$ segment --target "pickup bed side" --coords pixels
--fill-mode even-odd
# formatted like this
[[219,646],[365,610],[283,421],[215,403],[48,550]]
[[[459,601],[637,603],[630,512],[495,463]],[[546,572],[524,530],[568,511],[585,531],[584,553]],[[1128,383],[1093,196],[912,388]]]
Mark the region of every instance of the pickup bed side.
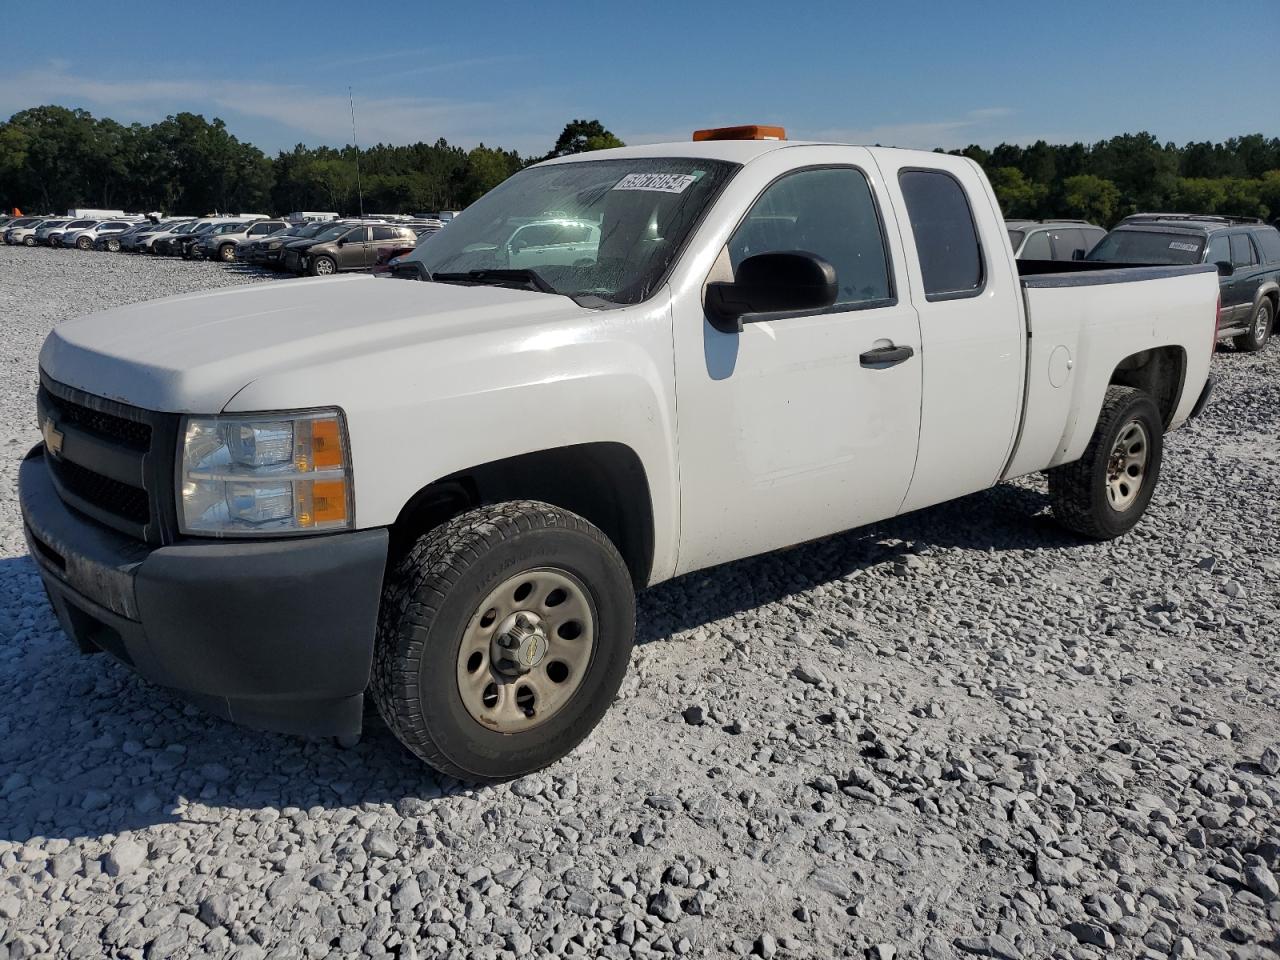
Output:
[[1146,385],[1161,404],[1167,430],[1185,422],[1207,381],[1214,331],[1218,281],[1213,266],[1128,268],[1079,271],[1023,276],[1021,281],[1029,334],[1025,407],[1017,447],[1004,475],[1006,479],[1073,461],[1082,455],[1094,430],[1107,387],[1112,384]]

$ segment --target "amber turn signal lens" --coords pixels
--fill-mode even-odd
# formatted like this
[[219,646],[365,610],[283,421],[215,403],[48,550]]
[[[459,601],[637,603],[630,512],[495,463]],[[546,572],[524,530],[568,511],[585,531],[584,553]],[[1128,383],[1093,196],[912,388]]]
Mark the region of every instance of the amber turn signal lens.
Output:
[[342,466],[342,450],[338,420],[316,420],[311,424],[312,434],[312,459],[315,470]]

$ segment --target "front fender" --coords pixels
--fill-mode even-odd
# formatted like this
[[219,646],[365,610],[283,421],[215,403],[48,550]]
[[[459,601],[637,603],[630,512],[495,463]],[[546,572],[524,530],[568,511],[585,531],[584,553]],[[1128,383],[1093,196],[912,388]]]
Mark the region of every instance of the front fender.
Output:
[[678,530],[673,360],[669,301],[665,290],[643,305],[604,311],[579,311],[571,318],[405,345],[256,380],[236,394],[225,413],[337,405],[345,411],[352,452],[356,522],[362,528],[391,525],[414,494],[431,482],[481,464],[543,450],[594,442],[620,443],[634,451],[644,468],[652,500],[654,551],[651,581],[666,579],[674,568]]

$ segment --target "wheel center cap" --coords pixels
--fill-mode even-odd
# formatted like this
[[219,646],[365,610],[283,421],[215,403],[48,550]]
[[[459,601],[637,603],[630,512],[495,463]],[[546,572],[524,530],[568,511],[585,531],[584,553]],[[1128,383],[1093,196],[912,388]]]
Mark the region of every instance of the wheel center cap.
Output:
[[539,665],[545,656],[548,648],[546,635],[539,617],[531,611],[519,611],[507,618],[495,634],[492,661],[500,671],[510,674],[523,674]]

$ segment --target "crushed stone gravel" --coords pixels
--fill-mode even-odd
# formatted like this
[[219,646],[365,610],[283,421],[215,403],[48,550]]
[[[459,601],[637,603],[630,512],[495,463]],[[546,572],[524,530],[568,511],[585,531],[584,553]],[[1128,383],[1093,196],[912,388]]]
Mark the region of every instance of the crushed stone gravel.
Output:
[[1168,438],[1162,477],[1148,515],[1132,535],[1104,545],[1083,543],[1054,526],[1038,476],[818,543],[688,576],[642,594],[632,672],[603,724],[574,754],[548,771],[502,786],[478,790],[422,768],[379,726],[353,748],[243,730],[209,717],[104,656],[79,657],[57,627],[23,543],[15,490],[17,460],[38,439],[32,415],[39,345],[53,324],[89,311],[170,294],[271,278],[244,267],[87,252],[0,247],[0,451],[0,958],[324,958],[723,957],[1262,958],[1280,949],[1280,513],[1280,342],[1253,356],[1225,348],[1213,361],[1219,390],[1203,417]]

